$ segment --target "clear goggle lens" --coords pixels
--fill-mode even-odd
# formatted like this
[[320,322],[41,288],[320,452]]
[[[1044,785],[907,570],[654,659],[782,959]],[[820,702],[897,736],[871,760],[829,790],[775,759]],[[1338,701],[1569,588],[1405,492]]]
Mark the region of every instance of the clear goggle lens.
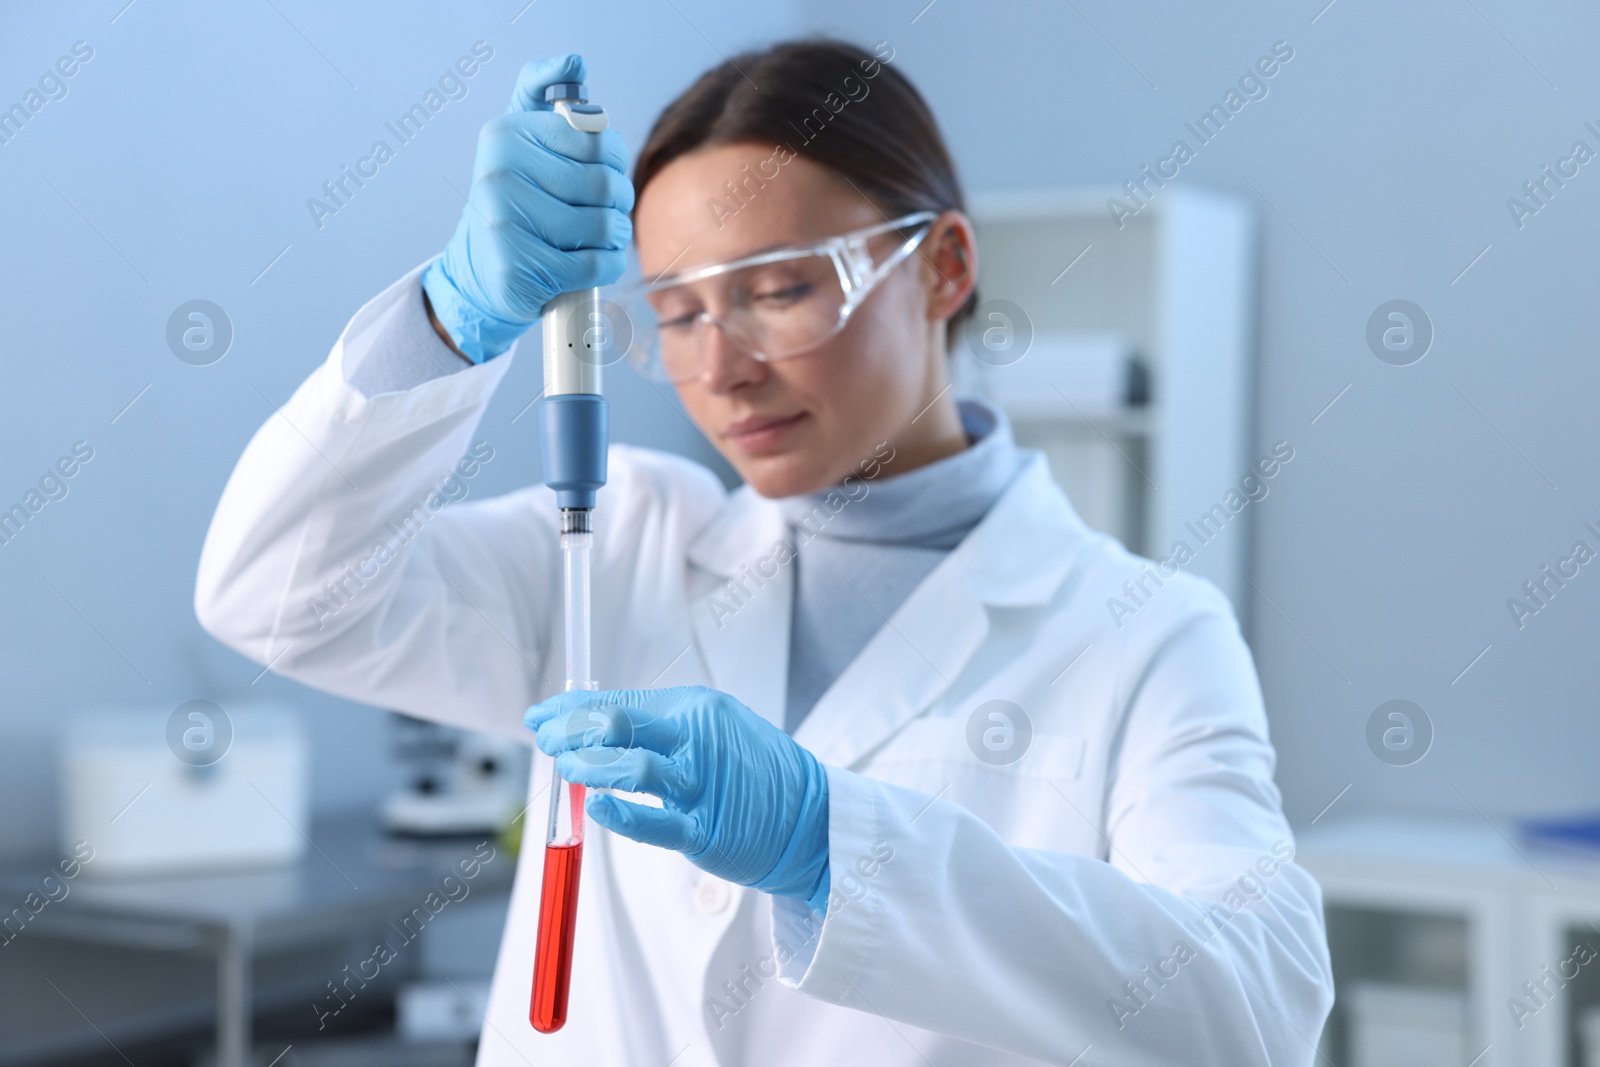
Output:
[[720,330],[726,341],[757,360],[775,361],[806,354],[843,329],[853,311],[892,268],[914,252],[927,232],[934,213],[925,212],[830,240],[819,246],[776,251],[755,257],[750,264],[697,269],[683,282],[634,288],[626,303],[634,332],[628,358],[649,377],[681,384],[701,376],[709,330]]
[[846,317],[846,295],[832,259],[826,255],[808,255],[800,258],[740,269],[714,279],[662,289],[637,299],[634,304],[635,350],[645,371],[674,382],[690,381],[700,375],[705,338],[702,331],[719,328],[733,344],[761,361],[781,360],[811,350],[838,331]]

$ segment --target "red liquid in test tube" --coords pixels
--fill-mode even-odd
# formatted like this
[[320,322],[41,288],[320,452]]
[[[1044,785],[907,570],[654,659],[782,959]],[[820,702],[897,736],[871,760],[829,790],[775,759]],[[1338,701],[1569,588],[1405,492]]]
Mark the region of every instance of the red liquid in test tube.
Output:
[[553,784],[558,789],[563,786],[570,791],[570,834],[560,833],[552,825],[552,840],[546,844],[532,992],[529,1017],[533,1028],[545,1034],[561,1029],[566,1022],[583,847],[583,812],[585,786],[560,782],[558,778]]

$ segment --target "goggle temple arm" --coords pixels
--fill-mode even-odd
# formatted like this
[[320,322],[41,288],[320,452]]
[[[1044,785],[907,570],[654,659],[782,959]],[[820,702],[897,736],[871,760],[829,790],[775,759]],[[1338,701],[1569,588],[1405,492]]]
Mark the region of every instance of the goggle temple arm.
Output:
[[[885,277],[918,248],[931,232],[932,223],[938,216],[932,212],[920,212],[873,228],[872,233],[851,235],[845,251],[853,284],[845,296],[843,312],[847,318]],[[918,232],[904,240],[882,264],[874,268],[866,248],[867,236],[920,223]]]

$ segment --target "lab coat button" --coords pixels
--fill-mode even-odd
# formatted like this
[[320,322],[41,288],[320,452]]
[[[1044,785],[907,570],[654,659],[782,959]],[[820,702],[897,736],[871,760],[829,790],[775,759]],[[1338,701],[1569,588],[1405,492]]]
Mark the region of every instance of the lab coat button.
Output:
[[727,882],[714,876],[707,874],[702,877],[696,888],[694,896],[695,909],[701,914],[708,915],[718,914],[726,909],[732,898],[731,888]]

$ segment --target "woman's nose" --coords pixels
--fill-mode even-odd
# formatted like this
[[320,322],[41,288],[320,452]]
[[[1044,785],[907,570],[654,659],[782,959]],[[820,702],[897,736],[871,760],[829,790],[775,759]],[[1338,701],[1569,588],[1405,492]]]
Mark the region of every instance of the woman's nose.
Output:
[[739,385],[755,383],[766,370],[764,364],[753,356],[736,338],[729,335],[718,321],[702,319],[699,328],[699,338],[701,353],[700,384],[711,394],[727,393]]

